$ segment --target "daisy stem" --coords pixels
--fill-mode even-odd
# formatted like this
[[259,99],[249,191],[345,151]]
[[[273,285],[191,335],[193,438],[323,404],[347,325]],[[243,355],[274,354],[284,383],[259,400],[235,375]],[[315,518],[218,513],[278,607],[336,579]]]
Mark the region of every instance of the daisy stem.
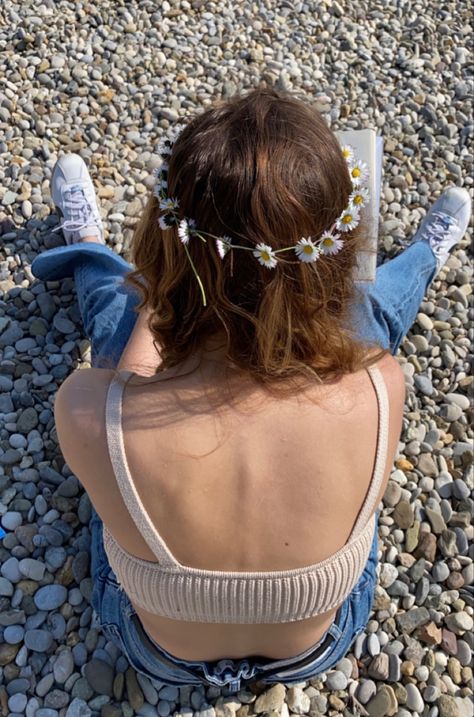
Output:
[[[220,238],[213,234],[209,232],[204,231],[199,229],[199,232],[206,235],[210,236],[217,239]],[[196,232],[198,231],[196,230],[195,230]]]
[[186,251],[189,260],[196,277],[202,294],[203,300],[203,306],[207,306],[205,293],[203,285],[190,255],[188,248],[186,244],[183,245]]
[[289,246],[291,247],[286,247],[281,249],[275,250],[273,252],[274,254],[281,253],[287,251],[294,250],[294,246]]
[[192,233],[197,235],[204,243],[207,243],[207,241],[203,236],[202,238],[201,234],[194,230],[191,230]]

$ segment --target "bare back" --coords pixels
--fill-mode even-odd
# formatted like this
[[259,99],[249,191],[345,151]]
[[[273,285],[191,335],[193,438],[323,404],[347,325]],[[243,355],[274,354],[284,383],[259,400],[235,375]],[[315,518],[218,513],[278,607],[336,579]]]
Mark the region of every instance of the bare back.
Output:
[[[133,376],[124,390],[122,423],[127,460],[137,489],[154,524],[176,558],[185,565],[212,570],[284,570],[309,565],[325,559],[346,543],[366,494],[374,466],[378,417],[377,399],[368,373],[363,369],[330,386],[316,386],[309,396],[317,403],[295,396],[288,399],[264,399],[260,388],[249,392],[240,406],[213,410],[195,374],[166,381]],[[277,659],[292,657],[318,641],[333,620],[337,610],[302,621],[263,625],[223,625],[172,620],[134,606],[148,634],[173,655],[190,660],[236,659],[257,654]],[[89,430],[87,451],[82,441],[72,441],[66,460],[82,482],[110,533],[129,553],[146,560],[156,560],[125,507],[111,465],[105,437],[105,396],[113,372],[102,369],[81,370],[69,393],[82,403],[82,411],[73,411],[84,424],[73,429],[85,437],[87,414]],[[381,499],[392,465],[400,434],[405,392],[403,373],[394,357],[386,356],[377,364],[383,375],[390,403],[389,446]],[[62,449],[68,442],[65,430],[60,436]]]

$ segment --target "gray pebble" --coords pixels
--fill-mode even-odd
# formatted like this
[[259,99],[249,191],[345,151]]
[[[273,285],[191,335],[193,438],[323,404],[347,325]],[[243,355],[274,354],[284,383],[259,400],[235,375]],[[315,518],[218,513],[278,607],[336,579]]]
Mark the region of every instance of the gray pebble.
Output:
[[19,643],[23,640],[24,636],[24,628],[20,625],[8,625],[4,630],[3,638],[6,643],[14,645]]
[[456,656],[459,661],[461,665],[466,666],[470,665],[472,657],[472,651],[468,643],[464,640],[457,640],[457,651]]
[[411,683],[407,683],[405,687],[407,694],[406,704],[409,709],[417,712],[421,714],[424,708],[424,703],[420,693],[417,687]]
[[38,423],[38,415],[34,407],[27,407],[21,412],[17,421],[17,430],[22,433],[26,434],[30,431],[37,427]]
[[14,511],[8,511],[2,516],[1,520],[1,524],[3,528],[10,531],[14,531],[22,522],[22,516],[20,512]]
[[431,571],[433,579],[438,583],[444,582],[448,577],[450,573],[449,568],[445,562],[441,562],[434,563]]
[[328,689],[336,691],[339,690],[344,690],[347,686],[348,681],[346,675],[340,671],[333,671],[328,673],[326,683]]
[[[11,391],[13,387],[13,383],[11,379],[8,377],[0,374],[0,391]],[[3,335],[2,333],[2,336],[5,340],[5,331]]]
[[433,685],[428,685],[423,692],[423,701],[430,703],[436,702],[439,698],[440,694],[440,690],[437,686]]
[[432,384],[431,380],[426,376],[421,374],[417,374],[414,378],[415,385],[424,395],[431,396],[434,390]]
[[66,600],[68,592],[64,586],[56,584],[51,584],[39,588],[34,595],[34,601],[37,608],[41,610],[54,610],[61,606]]
[[17,583],[23,576],[20,571],[19,566],[19,560],[15,557],[11,557],[4,561],[0,566],[0,571],[3,577],[13,583]]
[[358,685],[357,694],[357,698],[360,703],[364,705],[368,703],[371,698],[376,694],[376,684],[371,680],[365,680]]
[[53,322],[54,326],[56,330],[64,334],[68,334],[73,332],[76,330],[76,326],[67,318],[58,314],[54,317]]
[[455,497],[459,500],[465,500],[470,497],[471,492],[470,488],[464,480],[460,479],[455,479],[453,485],[453,493]]
[[179,690],[176,686],[167,685],[159,690],[159,697],[170,702],[176,702],[178,698],[179,694]]
[[56,683],[64,684],[73,671],[74,667],[74,660],[70,650],[67,649],[60,652],[53,666],[53,672]]
[[17,712],[21,713],[25,709],[27,701],[27,696],[24,694],[15,694],[8,698],[8,707],[11,712]]
[[20,353],[25,353],[30,351],[36,347],[36,340],[30,337],[20,338],[17,342],[16,340],[15,346],[16,350]]
[[19,568],[22,574],[26,577],[39,583],[43,578],[45,571],[46,566],[45,566],[44,562],[30,558],[25,558],[19,561]]
[[367,649],[368,653],[372,656],[378,655],[380,652],[380,645],[378,637],[375,633],[369,633],[367,640]]
[[462,634],[473,629],[473,618],[464,611],[454,612],[446,616],[445,621],[447,628],[457,634]]
[[74,698],[68,707],[65,717],[91,717],[92,711],[84,700],[78,698]]
[[390,682],[399,682],[401,677],[401,661],[400,657],[396,654],[389,654],[389,676],[388,678]]
[[39,696],[43,697],[49,693],[54,683],[54,675],[51,671],[38,681],[37,685],[36,692]]
[[53,639],[51,633],[46,630],[40,629],[33,629],[25,631],[24,641],[27,648],[39,652],[47,652],[52,645]]

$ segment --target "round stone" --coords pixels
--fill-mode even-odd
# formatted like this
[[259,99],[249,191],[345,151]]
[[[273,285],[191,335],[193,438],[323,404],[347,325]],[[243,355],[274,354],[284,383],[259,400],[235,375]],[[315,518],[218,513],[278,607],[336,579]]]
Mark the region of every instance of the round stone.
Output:
[[41,610],[54,610],[61,606],[66,600],[68,594],[66,587],[58,584],[51,584],[39,588],[34,595],[34,601],[37,608]]
[[3,637],[6,643],[13,645],[20,643],[24,637],[24,628],[20,625],[9,625],[5,627]]
[[39,560],[34,559],[30,558],[25,558],[19,561],[19,568],[22,574],[26,577],[37,582],[41,581],[44,575],[46,567],[44,563]]
[[371,680],[365,680],[357,687],[357,698],[360,703],[364,705],[368,703],[371,698],[376,694],[376,684]]
[[463,666],[467,666],[471,664],[472,656],[472,652],[470,647],[468,643],[464,640],[457,640],[457,651],[456,656],[459,661]]
[[22,435],[18,433],[17,433],[10,435],[9,442],[12,448],[25,448],[28,444],[27,439]]
[[448,578],[450,572],[449,568],[446,563],[442,562],[438,562],[434,564],[431,571],[433,579],[438,583],[443,582]]
[[71,651],[67,649],[60,652],[53,666],[53,672],[56,682],[63,685],[72,673],[74,669],[74,660]]
[[472,631],[474,623],[472,617],[465,612],[461,611],[452,613],[446,616],[445,621],[447,628],[456,634],[463,634]]
[[440,688],[434,685],[428,685],[423,692],[423,698],[425,702],[432,703],[437,701],[440,695]]
[[36,652],[44,653],[48,651],[52,644],[53,640],[51,633],[46,630],[40,629],[32,629],[25,632],[24,641],[27,648]]
[[407,695],[406,702],[407,707],[411,710],[413,710],[421,714],[424,709],[424,702],[420,693],[418,689],[415,684],[409,683],[405,685]]
[[26,694],[13,694],[8,700],[8,707],[11,712],[15,712],[22,713],[26,706],[28,700]]
[[398,577],[398,572],[397,568],[393,565],[389,563],[383,563],[381,567],[380,574],[380,585],[385,588],[387,588],[393,584]]
[[347,687],[348,681],[347,677],[342,671],[336,670],[327,674],[326,686],[327,684],[328,689],[336,691],[339,690],[343,690]]
[[14,531],[18,526],[22,524],[22,516],[20,512],[16,511],[8,511],[2,516],[1,520],[1,524],[3,528],[10,531]]

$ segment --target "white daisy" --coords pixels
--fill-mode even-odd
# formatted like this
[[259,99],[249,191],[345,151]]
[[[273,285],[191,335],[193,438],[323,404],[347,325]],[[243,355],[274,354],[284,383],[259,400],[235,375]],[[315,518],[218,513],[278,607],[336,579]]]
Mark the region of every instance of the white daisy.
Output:
[[168,185],[166,181],[167,180],[160,179],[155,185],[153,191],[154,196],[158,198],[159,199],[163,199],[163,193],[167,194],[166,193],[166,190]]
[[353,205],[349,205],[342,213],[336,222],[336,226],[339,231],[345,232],[349,231],[355,228],[359,224],[360,216],[359,209]]
[[157,152],[162,156],[166,156],[171,155],[172,149],[172,141],[166,136],[160,137],[157,147]]
[[190,233],[187,219],[183,218],[179,223],[178,228],[178,234],[182,243],[184,244],[188,244],[190,237]]
[[216,244],[219,255],[222,260],[230,249],[232,247],[230,246],[232,241],[231,237],[225,235],[220,239],[216,239]]
[[167,210],[171,210],[172,211],[178,208],[179,204],[177,199],[169,198],[167,197],[160,200],[160,208],[165,211]]
[[322,235],[320,239],[320,250],[325,254],[335,254],[342,248],[343,244],[343,240],[339,239],[340,235],[334,235],[329,231],[325,231]]
[[268,268],[274,268],[277,263],[277,259],[273,252],[271,247],[263,243],[259,243],[253,251],[253,255],[258,258],[259,263],[264,266]]
[[349,203],[358,208],[364,207],[369,197],[369,193],[368,188],[362,187],[360,188],[356,188],[351,194],[349,198]]
[[169,219],[169,215],[161,215],[158,220],[159,225],[162,230],[167,230],[171,229],[171,225],[172,224],[168,223]]
[[310,238],[302,237],[295,246],[295,251],[300,261],[307,262],[313,262],[317,260],[319,256],[319,251],[318,249]]
[[347,162],[352,162],[354,158],[354,148],[350,145],[343,145],[341,148],[343,156]]
[[175,142],[178,137],[184,129],[185,125],[181,123],[182,124],[177,124],[168,130],[167,131],[167,135],[169,138],[170,142]]
[[358,187],[364,184],[368,180],[369,176],[369,169],[367,164],[361,160],[357,160],[357,161],[349,165],[349,170],[352,182],[354,186]]

